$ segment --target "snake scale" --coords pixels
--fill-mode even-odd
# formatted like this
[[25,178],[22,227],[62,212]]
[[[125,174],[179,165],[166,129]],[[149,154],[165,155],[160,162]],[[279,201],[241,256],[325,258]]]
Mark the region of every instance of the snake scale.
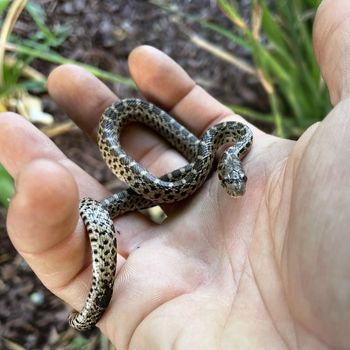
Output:
[[[202,137],[198,138],[164,111],[151,103],[138,99],[125,99],[113,104],[105,110],[100,119],[98,134],[98,144],[102,155],[108,166],[116,176],[128,184],[129,188],[100,201],[89,198],[83,198],[80,203],[80,214],[89,236],[92,253],[92,284],[84,306],[80,312],[72,312],[69,318],[69,322],[72,327],[79,330],[88,330],[96,324],[109,304],[112,294],[116,270],[117,245],[113,219],[118,216],[130,211],[145,209],[164,203],[170,203],[181,200],[195,192],[204,182],[210,173],[218,148],[227,143],[231,144],[222,155],[218,163],[218,175],[222,185],[231,196],[238,196],[244,194],[247,178],[242,167],[241,161],[251,148],[253,137],[251,130],[244,124],[234,121],[230,121],[217,124],[207,130]],[[144,124],[153,129],[164,138],[180,153],[190,162],[186,165],[160,177],[154,176],[132,158],[125,153],[120,144],[120,136],[124,127],[131,122],[138,122]]]

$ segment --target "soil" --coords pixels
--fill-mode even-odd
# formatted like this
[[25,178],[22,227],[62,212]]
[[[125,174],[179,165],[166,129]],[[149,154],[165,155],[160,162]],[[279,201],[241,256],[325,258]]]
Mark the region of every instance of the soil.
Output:
[[[142,44],[152,45],[162,50],[175,60],[201,85],[222,102],[240,104],[262,110],[267,108],[267,102],[256,81],[229,64],[200,49],[191,42],[178,24],[174,23],[173,18],[156,6],[145,0],[118,1],[108,0],[72,0],[66,1],[36,0],[45,10],[49,27],[60,24],[68,25],[72,31],[70,36],[58,50],[62,54],[66,57],[94,65],[114,73],[128,76],[127,58],[130,51],[135,47]],[[7,236],[5,225],[6,211],[0,207],[0,349],[103,349],[107,348],[97,329],[87,334],[82,335],[69,328],[67,324],[68,307],[44,287],[21,257],[17,254]],[[104,184],[114,180],[102,161],[97,149],[85,135],[78,131],[73,131],[54,138],[54,142],[64,151],[66,155]],[[232,28],[231,24],[218,9],[214,1],[206,0],[178,0],[170,2],[184,13],[193,14],[204,19],[221,23],[228,28]],[[193,31],[210,41],[243,58],[249,59],[247,55],[241,48],[213,33],[185,20],[186,25]],[[20,18],[16,26],[16,34],[24,36],[35,31],[35,25],[25,13]],[[57,121],[69,120],[47,96],[43,96],[45,110],[54,115]],[[108,83],[110,87],[121,97],[140,96],[136,91],[121,85]],[[54,66],[42,61],[35,61],[33,66],[47,75]],[[242,12],[249,13],[249,0],[241,1]]]

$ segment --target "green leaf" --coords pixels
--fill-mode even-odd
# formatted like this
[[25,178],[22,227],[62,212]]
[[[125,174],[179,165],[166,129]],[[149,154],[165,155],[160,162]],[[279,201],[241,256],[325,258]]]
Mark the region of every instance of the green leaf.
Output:
[[232,22],[232,23],[241,28],[244,26],[246,26],[245,22],[243,18],[239,13],[237,4],[234,4],[233,1],[223,0],[217,0],[218,5],[225,14]]
[[225,37],[234,43],[235,43],[248,50],[251,51],[251,46],[249,42],[247,41],[241,36],[229,30],[222,26],[215,23],[209,22],[205,20],[197,20],[202,26],[211,30]]
[[14,183],[12,177],[10,176],[2,165],[0,165],[0,203],[6,208],[8,208],[9,202],[14,193]]
[[0,0],[0,14],[6,10],[10,2],[10,0]]
[[10,66],[4,65],[3,71],[4,77],[4,84],[0,86],[0,96],[3,96],[9,93],[15,89],[21,76],[24,65],[24,61],[17,61],[14,65]]
[[278,47],[282,50],[286,50],[286,41],[284,37],[280,27],[277,24],[278,18],[274,17],[272,13],[269,10],[267,6],[263,3],[261,3],[262,11],[263,11],[262,18],[262,24],[264,31],[264,33],[271,43]]

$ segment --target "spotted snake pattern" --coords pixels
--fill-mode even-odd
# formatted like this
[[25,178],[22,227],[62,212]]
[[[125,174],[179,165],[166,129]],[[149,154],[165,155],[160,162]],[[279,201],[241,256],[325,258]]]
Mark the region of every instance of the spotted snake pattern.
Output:
[[[100,201],[89,198],[83,198],[80,203],[80,214],[88,233],[92,252],[92,284],[84,306],[80,312],[72,312],[69,318],[69,322],[72,327],[81,331],[90,329],[98,322],[109,303],[112,296],[116,270],[117,243],[113,220],[116,217],[130,211],[145,209],[164,203],[170,203],[181,200],[192,194],[204,183],[211,171],[217,151],[222,145],[231,144],[222,155],[217,165],[218,175],[221,183],[230,196],[239,196],[244,194],[247,178],[242,167],[241,160],[250,150],[253,138],[252,132],[247,125],[236,121],[230,121],[217,124],[206,131],[201,138],[198,138],[168,114],[151,103],[138,99],[125,99],[113,104],[105,110],[101,117],[98,134],[98,144],[102,155],[108,166],[116,176],[128,184],[129,188]],[[120,144],[120,135],[125,126],[133,121],[144,124],[153,129],[166,140],[181,154],[190,162],[182,167],[159,177],[153,175],[131,157],[125,153]]]

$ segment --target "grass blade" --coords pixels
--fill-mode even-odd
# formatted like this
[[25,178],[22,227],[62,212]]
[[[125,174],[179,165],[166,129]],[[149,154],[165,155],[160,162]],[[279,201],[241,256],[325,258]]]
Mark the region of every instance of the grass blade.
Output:
[[70,59],[68,59],[52,51],[47,50],[46,53],[39,49],[17,44],[18,45],[7,43],[5,46],[6,50],[23,54],[57,64],[74,64],[79,66],[85,69],[93,74],[98,77],[102,79],[119,83],[136,89],[136,86],[132,79],[116,74],[105,71],[90,65],[86,64]]

